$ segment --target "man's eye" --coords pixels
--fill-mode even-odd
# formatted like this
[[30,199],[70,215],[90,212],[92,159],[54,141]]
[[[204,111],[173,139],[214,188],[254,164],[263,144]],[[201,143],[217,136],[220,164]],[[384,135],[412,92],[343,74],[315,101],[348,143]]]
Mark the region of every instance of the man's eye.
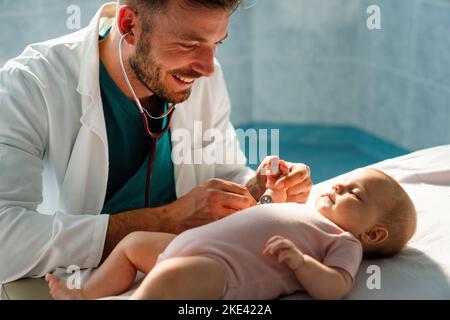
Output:
[[181,46],[184,48],[189,49],[193,49],[198,45],[194,44],[182,44]]

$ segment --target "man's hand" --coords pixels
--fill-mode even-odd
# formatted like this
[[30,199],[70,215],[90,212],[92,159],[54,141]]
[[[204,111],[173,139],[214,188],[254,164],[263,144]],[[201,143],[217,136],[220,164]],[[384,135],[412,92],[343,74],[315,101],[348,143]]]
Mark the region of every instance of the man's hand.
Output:
[[287,198],[287,188],[276,188],[274,187],[278,179],[288,174],[288,168],[286,164],[283,160],[280,160],[277,167],[275,167],[271,164],[265,165],[266,174],[267,178],[266,187],[267,188],[263,195],[269,195],[272,199],[273,203],[285,203]]
[[304,256],[302,252],[297,248],[293,242],[281,236],[272,236],[267,242],[263,251],[263,255],[273,255],[277,257],[279,263],[286,263],[290,269],[294,271],[303,265],[304,261]]
[[300,163],[292,163],[281,160],[276,156],[268,156],[262,162],[256,172],[256,180],[260,191],[259,194],[263,194],[267,188],[275,190],[286,190],[287,196],[286,202],[292,202],[305,203],[307,200],[313,184],[310,175],[310,168],[304,164]]
[[171,233],[178,234],[188,229],[206,224],[222,218],[237,211],[256,205],[256,201],[250,194],[247,188],[238,184],[218,179],[211,179],[177,200],[167,205],[155,208],[146,208],[133,210],[116,214],[110,216],[107,231],[102,259],[103,262],[116,245],[128,234],[135,231],[147,231]]
[[174,224],[178,225],[179,232],[211,222],[218,220],[233,213],[250,207],[256,205],[256,201],[249,192],[247,188],[239,184],[219,179],[210,179],[173,203],[180,210],[175,210],[174,220]]

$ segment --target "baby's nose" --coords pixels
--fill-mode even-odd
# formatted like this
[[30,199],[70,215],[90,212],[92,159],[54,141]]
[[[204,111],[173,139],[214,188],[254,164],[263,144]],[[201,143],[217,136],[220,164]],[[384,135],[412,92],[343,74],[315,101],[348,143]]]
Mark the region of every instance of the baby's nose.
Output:
[[343,186],[341,184],[337,184],[333,186],[334,193],[335,191],[338,194],[342,193],[343,189]]

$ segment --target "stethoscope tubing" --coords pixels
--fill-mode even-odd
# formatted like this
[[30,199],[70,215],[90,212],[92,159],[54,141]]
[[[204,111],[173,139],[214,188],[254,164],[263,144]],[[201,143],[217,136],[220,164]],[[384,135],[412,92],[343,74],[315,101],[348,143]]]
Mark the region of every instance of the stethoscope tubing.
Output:
[[[121,36],[119,43],[119,58],[120,64],[124,78],[132,94],[140,113],[144,126],[145,131],[152,141],[151,153],[149,159],[146,178],[145,197],[145,205],[148,209],[150,206],[150,197],[151,185],[152,171],[156,153],[157,149],[158,139],[162,136],[167,132],[170,127],[170,123],[173,113],[175,109],[175,104],[173,104],[159,116],[152,116],[147,110],[143,108],[133,88],[129,79],[124,65],[123,58],[123,43],[125,39],[130,33],[130,32]],[[157,133],[151,132],[148,121],[148,117],[157,120],[167,117],[167,121],[166,125],[161,132]]]
[[151,132],[148,124],[148,120],[145,114],[141,114],[143,121],[146,133],[148,134],[152,141],[151,153],[149,159],[147,171],[146,184],[145,201],[145,205],[148,209],[150,206],[150,202],[149,198],[151,189],[151,185],[152,171],[155,157],[157,149],[157,145],[160,137],[161,137],[168,131],[170,127],[170,123],[173,112],[171,112],[168,116],[166,125],[164,129],[159,133],[155,133]]

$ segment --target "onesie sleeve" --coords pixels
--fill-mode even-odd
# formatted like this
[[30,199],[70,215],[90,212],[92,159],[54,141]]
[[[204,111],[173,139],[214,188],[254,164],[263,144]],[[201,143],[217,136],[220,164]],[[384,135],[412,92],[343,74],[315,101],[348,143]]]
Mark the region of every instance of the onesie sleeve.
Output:
[[335,239],[327,249],[325,256],[322,263],[329,267],[337,267],[343,269],[351,275],[353,283],[355,281],[355,277],[360,265],[362,258],[362,247],[360,242],[349,233],[344,233]]

